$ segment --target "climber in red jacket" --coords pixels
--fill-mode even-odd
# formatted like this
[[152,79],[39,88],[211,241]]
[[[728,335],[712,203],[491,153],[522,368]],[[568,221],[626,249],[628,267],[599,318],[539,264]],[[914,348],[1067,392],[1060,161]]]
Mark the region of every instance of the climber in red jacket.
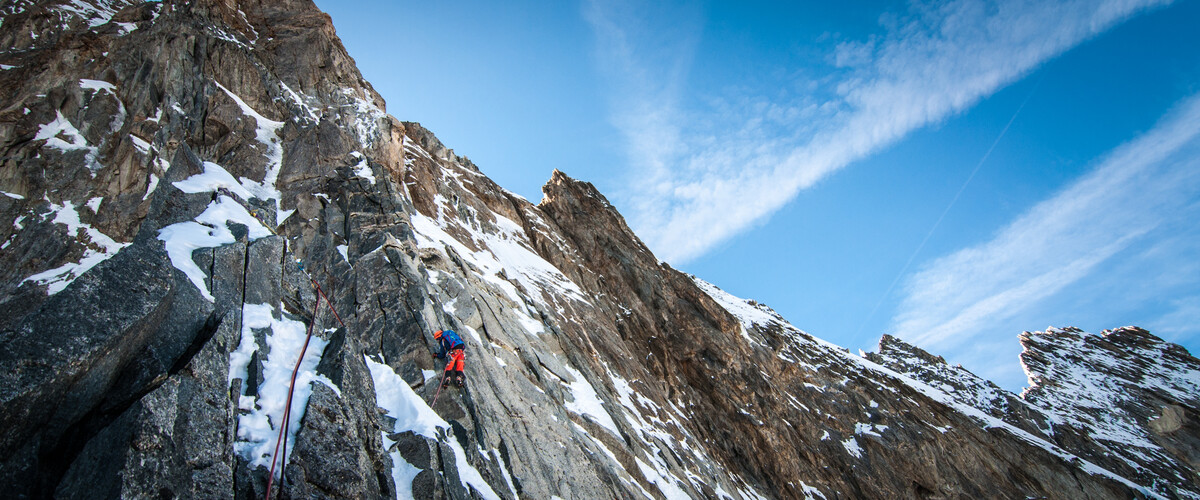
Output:
[[465,382],[463,369],[464,363],[464,355],[463,351],[465,344],[456,332],[452,330],[440,330],[434,333],[434,338],[438,340],[441,348],[440,352],[432,354],[435,359],[445,359],[448,355],[449,361],[445,368],[443,381],[451,381],[459,387],[463,387]]

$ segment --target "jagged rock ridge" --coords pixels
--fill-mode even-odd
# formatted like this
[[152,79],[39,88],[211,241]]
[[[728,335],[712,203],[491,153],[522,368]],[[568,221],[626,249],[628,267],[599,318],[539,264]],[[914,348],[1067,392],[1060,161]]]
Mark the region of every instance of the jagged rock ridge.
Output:
[[[1009,394],[946,390],[984,382],[934,383],[936,359],[901,367],[869,361],[800,331],[773,312],[659,263],[596,188],[555,171],[537,205],[504,190],[418,125],[394,120],[346,53],[326,16],[306,0],[270,1],[10,1],[0,6],[0,83],[12,91],[0,104],[0,403],[0,481],[14,498],[178,497],[189,498],[262,498],[280,427],[288,426],[287,474],[277,482],[286,498],[774,498],[1059,497],[1195,496],[1195,358],[1147,337],[1131,344],[1171,355],[1164,377],[1183,376],[1178,384],[1148,386],[1133,421],[1155,412],[1153,438],[1173,463],[1144,473],[1110,466],[1100,448],[1060,439],[1063,416],[1078,406],[1042,384],[1041,413]],[[468,387],[438,393],[431,332],[450,327],[468,342]],[[300,366],[292,420],[281,422],[287,383],[310,324],[316,334]],[[1052,381],[1062,365],[1028,358]],[[1058,347],[1030,350],[1051,361]],[[1010,405],[997,416],[987,399]]]
[[866,358],[933,386],[941,388],[958,403],[979,409],[1000,420],[1140,484],[1159,485],[1158,492],[1175,497],[1196,497],[1197,438],[1195,409],[1200,392],[1200,363],[1180,346],[1162,341],[1143,329],[1128,327],[1090,335],[1074,327],[1022,333],[1020,340],[1025,349],[1020,356],[1032,385],[1018,397],[958,366],[951,367],[942,359],[885,334],[878,353],[867,353]]

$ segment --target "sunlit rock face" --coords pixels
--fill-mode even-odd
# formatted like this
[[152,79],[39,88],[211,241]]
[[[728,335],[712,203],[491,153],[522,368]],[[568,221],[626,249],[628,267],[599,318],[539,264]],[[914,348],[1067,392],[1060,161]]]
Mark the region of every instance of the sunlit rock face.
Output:
[[[1197,496],[1197,361],[1181,349],[1134,328],[1094,336],[1068,329],[1022,335],[1024,362],[1035,385],[1020,398],[891,336],[865,359],[799,330],[766,306],[736,297],[658,261],[593,185],[553,171],[538,205],[505,190],[419,125],[395,120],[344,50],[328,17],[305,0],[263,2],[75,0],[0,4],[0,272],[0,484],[10,498],[263,498],[269,480],[284,498],[1105,498]],[[458,330],[467,345],[466,386],[441,389],[434,330]],[[283,419],[294,371],[290,419]]]

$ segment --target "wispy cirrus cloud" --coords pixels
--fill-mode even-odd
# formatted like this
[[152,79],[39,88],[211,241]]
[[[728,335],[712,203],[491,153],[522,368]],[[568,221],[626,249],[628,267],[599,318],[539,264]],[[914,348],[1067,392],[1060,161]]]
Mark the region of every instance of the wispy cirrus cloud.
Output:
[[[1200,93],[1181,102],[1155,128],[1109,154],[1093,170],[1019,216],[988,241],[935,260],[909,279],[891,331],[896,335],[1011,383],[1020,373],[1014,358],[997,359],[996,353],[1016,350],[1012,331],[995,331],[1015,318],[1043,317],[1029,312],[1045,309],[1047,302],[1068,294],[1084,279],[1100,282],[1099,289],[1088,289],[1082,294],[1107,297],[1111,305],[1126,307],[1161,295],[1166,288],[1193,289],[1197,283],[1195,255],[1200,214],[1200,105]],[[1177,310],[1144,326],[1159,327],[1174,336],[1197,331],[1194,324],[1179,323],[1195,316],[1197,302],[1193,296],[1177,302]]]
[[[696,42],[703,32],[702,18],[691,10],[667,30],[645,27],[644,5],[594,1],[588,4],[584,12],[596,35],[598,61],[615,88],[613,120],[625,135],[628,156],[640,180],[619,196],[627,201],[633,226],[661,258],[676,262],[690,260],[762,220],[826,176],[893,143],[918,128],[959,113],[1056,56],[1147,9],[1168,4],[1170,0],[1078,0],[1061,2],[958,0],[915,6],[904,17],[890,17],[882,33],[866,41],[841,43],[828,56],[828,74],[802,82],[785,78],[770,88],[734,96],[692,96],[686,85]],[[704,107],[684,104],[703,100]],[[779,94],[781,88],[802,90]]]

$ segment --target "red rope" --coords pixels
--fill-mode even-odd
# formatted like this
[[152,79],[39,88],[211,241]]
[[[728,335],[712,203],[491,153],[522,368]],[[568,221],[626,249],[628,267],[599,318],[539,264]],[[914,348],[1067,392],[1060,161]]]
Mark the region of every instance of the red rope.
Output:
[[348,328],[343,321],[342,321],[330,299],[325,295],[318,282],[310,275],[307,275],[310,279],[318,293],[326,302],[337,320],[343,327]]
[[442,389],[446,384],[446,374],[449,372],[444,370],[442,378],[437,391],[436,391],[434,400],[430,405],[431,410],[435,406],[439,396]]
[[[309,325],[305,341],[291,376],[288,396],[276,445],[272,458],[272,462],[268,479],[265,499],[270,500],[276,462],[279,457],[280,445],[283,444],[285,454],[286,447],[287,430],[289,426],[291,408],[297,374],[311,339],[314,325],[317,321],[317,317],[321,300],[324,295],[322,292],[317,298],[314,308],[313,318]],[[280,461],[282,480],[283,468],[287,465],[282,461]]]

